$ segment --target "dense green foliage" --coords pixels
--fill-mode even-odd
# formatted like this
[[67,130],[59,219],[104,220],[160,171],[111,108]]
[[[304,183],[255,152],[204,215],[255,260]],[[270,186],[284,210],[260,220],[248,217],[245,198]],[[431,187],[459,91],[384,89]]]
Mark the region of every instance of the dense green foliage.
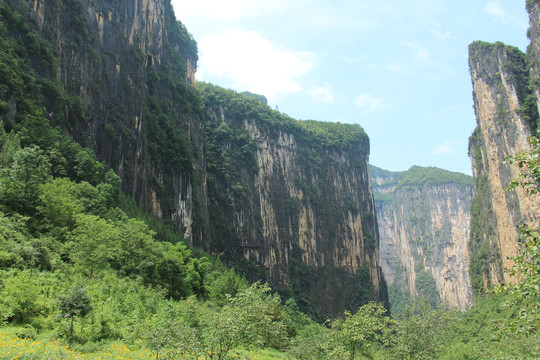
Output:
[[408,170],[400,172],[393,172],[370,165],[370,170],[371,176],[375,178],[380,177],[387,179],[392,178],[392,180],[385,181],[384,187],[396,187],[393,192],[385,193],[374,193],[375,201],[380,201],[388,204],[392,202],[394,198],[394,192],[403,187],[408,186],[431,186],[444,184],[473,185],[473,180],[471,176],[434,167],[427,167],[413,166]]
[[414,166],[400,174],[397,188],[410,185],[433,185],[448,184],[471,185],[473,184],[472,177],[461,173],[441,169],[434,167],[424,167]]
[[54,77],[54,68],[57,64],[49,43],[44,40],[36,31],[36,25],[23,15],[24,11],[7,2],[1,2],[0,7],[0,118],[8,130],[14,128],[29,116],[42,116],[44,108],[48,114],[54,114],[54,123],[68,127],[82,117],[82,107],[79,99],[66,94]]
[[[473,163],[476,167],[475,171],[478,175],[475,179],[475,185],[476,195],[473,200],[471,207],[471,216],[469,246],[470,255],[469,270],[469,274],[471,281],[471,285],[475,293],[480,293],[484,292],[488,289],[503,276],[502,258],[497,244],[489,240],[495,238],[496,226],[493,222],[494,220],[493,207],[491,199],[491,189],[488,177],[483,168],[482,153],[482,138],[480,135],[480,129],[477,127],[469,139],[469,156],[474,159]],[[492,269],[495,270],[496,279],[492,279]]]
[[307,143],[315,147],[347,149],[358,148],[369,150],[369,139],[364,130],[358,125],[325,122],[309,120],[305,121],[296,120],[286,115],[272,109],[259,100],[251,96],[246,96],[231,90],[227,90],[211,84],[198,82],[197,87],[201,96],[203,105],[208,108],[215,109],[220,108],[232,118],[241,121],[245,119],[255,120],[260,129],[271,132],[282,131],[294,135],[297,141]]
[[[523,224],[519,230],[519,254],[513,258],[515,265],[509,269],[505,269],[510,275],[519,279],[518,284],[509,284],[502,287],[515,296],[517,305],[519,308],[520,320],[513,319],[505,324],[516,333],[526,335],[537,333],[540,329],[540,236],[538,224]],[[531,150],[516,154],[504,160],[517,165],[521,170],[519,176],[511,181],[507,191],[512,191],[519,187],[523,188],[530,196],[537,198],[540,190],[540,140],[535,137],[530,137]]]

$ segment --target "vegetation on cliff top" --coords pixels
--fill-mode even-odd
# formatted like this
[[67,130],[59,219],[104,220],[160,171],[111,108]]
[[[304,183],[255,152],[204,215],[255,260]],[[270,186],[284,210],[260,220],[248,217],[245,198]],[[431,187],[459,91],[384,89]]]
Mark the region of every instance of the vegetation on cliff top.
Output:
[[[533,65],[534,59],[532,53],[523,53],[519,48],[499,42],[491,43],[480,41],[475,41],[469,45],[469,52],[471,60],[476,63],[482,64],[478,69],[490,75],[483,76],[485,80],[491,80],[495,85],[502,84],[503,81],[500,69],[501,67],[505,76],[504,82],[510,82],[515,88],[520,104],[517,114],[521,117],[530,128],[531,132],[535,133],[538,128],[540,121],[536,100],[533,89],[534,85],[534,81],[529,77],[529,70]],[[497,117],[499,122],[503,121],[504,115],[511,114],[499,106]],[[484,65],[491,60],[494,60],[491,67]],[[502,61],[501,65],[498,61]]]
[[361,149],[367,153],[369,149],[369,139],[363,128],[358,125],[306,120],[296,120],[284,114],[272,109],[262,102],[251,96],[247,97],[240,93],[207,83],[198,82],[197,86],[204,106],[215,111],[223,111],[230,116],[232,120],[239,122],[246,120],[255,121],[261,129],[272,132],[280,131],[293,134],[297,141],[303,141],[314,147],[342,149]]
[[[421,187],[428,186],[433,186],[449,184],[453,184],[467,186],[473,186],[473,179],[471,176],[457,172],[453,172],[435,167],[426,167],[414,166],[405,171],[399,172],[394,172],[386,170],[370,165],[370,173],[373,178],[385,178],[384,187],[394,187],[393,191],[386,193],[374,192],[374,200],[386,203],[391,203],[394,197],[394,193],[402,187],[411,186]],[[373,186],[375,189],[378,185],[374,184]]]

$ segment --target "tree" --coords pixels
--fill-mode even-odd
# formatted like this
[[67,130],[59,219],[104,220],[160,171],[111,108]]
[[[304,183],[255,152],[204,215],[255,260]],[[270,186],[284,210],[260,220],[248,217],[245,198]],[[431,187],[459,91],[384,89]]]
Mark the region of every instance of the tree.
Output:
[[393,333],[387,340],[390,350],[389,357],[393,359],[424,359],[429,360],[437,358],[438,355],[450,341],[452,327],[457,316],[454,312],[441,306],[433,309],[423,298],[420,301],[407,307],[402,313],[395,325]]
[[119,256],[120,232],[113,222],[106,220],[94,215],[79,214],[75,216],[75,227],[71,236],[72,241],[70,244],[72,247],[70,255],[76,266],[78,267],[91,278],[95,275],[96,270],[104,269],[108,267],[113,260]]
[[13,159],[14,154],[21,148],[20,141],[18,135],[13,131],[8,133],[4,130],[4,126],[2,122],[0,122],[0,168],[3,168],[11,166]]
[[530,136],[529,141],[531,145],[531,150],[527,151],[507,157],[503,162],[504,163],[516,164],[522,170],[518,176],[510,181],[509,185],[506,189],[506,191],[512,191],[521,186],[528,194],[535,195],[540,191],[540,139]]
[[[540,329],[540,236],[539,229],[526,224],[519,229],[519,254],[513,258],[515,264],[505,271],[519,280],[517,284],[509,284],[502,286],[497,290],[507,290],[516,297],[516,301],[512,305],[518,307],[519,316],[509,321],[505,324],[514,334],[527,335],[535,333]],[[523,188],[530,196],[538,196],[540,189],[540,140],[534,137],[529,138],[532,149],[510,157],[504,160],[516,165],[522,170],[517,178],[512,179],[506,191],[512,191],[519,187]]]
[[27,212],[31,211],[36,203],[39,185],[43,184],[51,179],[51,167],[47,156],[38,147],[32,146],[17,150],[13,156],[13,162],[10,169],[7,172],[7,176],[2,176],[2,183],[0,189],[0,196],[9,207],[18,211]]
[[189,265],[187,275],[187,280],[191,285],[193,293],[199,297],[206,297],[208,293],[205,278],[212,265],[205,256],[200,258],[194,258]]
[[87,293],[86,289],[80,285],[74,285],[66,295],[59,295],[57,298],[57,305],[60,311],[59,317],[70,320],[70,326],[68,336],[68,348],[70,348],[72,342],[74,330],[74,321],[76,317],[84,317],[92,311],[91,300],[90,296]]
[[192,352],[200,350],[200,343],[197,338],[196,334],[196,330],[187,326],[178,319],[178,314],[173,310],[171,306],[164,306],[150,319],[146,323],[146,327],[144,333],[144,337],[148,346],[156,352],[156,360],[160,359],[160,354],[167,352],[180,356],[189,352]]
[[348,355],[349,359],[354,360],[358,354],[368,358],[372,358],[372,351],[373,345],[383,340],[388,329],[393,322],[387,315],[387,311],[382,304],[371,302],[359,308],[355,314],[345,311],[343,317],[331,322],[332,338],[338,345],[333,351],[334,355],[339,355],[343,356]]
[[149,229],[145,222],[134,219],[128,219],[117,224],[119,230],[120,250],[115,260],[115,264],[118,269],[123,274],[130,276],[136,275],[141,276],[147,280],[153,277],[156,266],[157,258],[157,249],[160,249],[159,244],[154,241],[155,232]]
[[210,359],[223,360],[231,350],[239,345],[254,346],[262,346],[283,347],[287,342],[286,327],[283,320],[280,298],[276,295],[269,295],[270,287],[266,284],[255,283],[241,291],[234,297],[229,297],[226,305],[218,311],[208,311],[202,316],[200,328],[202,352]]
[[78,184],[66,178],[58,178],[48,183],[41,185],[41,192],[39,196],[41,203],[38,207],[40,214],[46,219],[50,226],[63,227],[72,230],[75,224],[75,215],[79,213],[83,212],[83,208],[78,199],[77,189]]

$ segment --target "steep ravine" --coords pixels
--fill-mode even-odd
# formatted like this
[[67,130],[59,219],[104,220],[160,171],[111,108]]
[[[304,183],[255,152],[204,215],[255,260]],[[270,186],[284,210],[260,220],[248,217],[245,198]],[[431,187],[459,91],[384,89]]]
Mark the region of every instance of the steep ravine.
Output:
[[434,303],[441,302],[458,309],[465,310],[471,306],[472,295],[468,272],[469,262],[468,242],[469,238],[470,208],[473,194],[472,179],[465,175],[434,168],[414,167],[404,172],[390,172],[372,166],[371,172],[380,236],[379,258],[384,275],[389,287],[391,307],[398,312],[410,299],[422,296]]
[[[378,260],[378,232],[368,170],[369,139],[359,126],[298,121],[272,110],[262,103],[216,87],[194,88],[197,56],[196,42],[182,25],[176,21],[169,0],[60,0],[52,2],[41,0],[10,0],[5,4],[19,8],[25,15],[24,25],[10,29],[9,36],[37,36],[46,41],[55,60],[45,69],[29,69],[56,91],[43,91],[43,116],[79,142],[89,147],[120,176],[124,192],[155,217],[174,224],[190,243],[236,266],[255,280],[268,279],[287,296],[294,296],[303,307],[313,306],[321,315],[335,315],[373,299],[386,300],[387,294]],[[0,116],[13,129],[22,117],[14,99],[21,94],[9,91],[1,94],[8,107]]]

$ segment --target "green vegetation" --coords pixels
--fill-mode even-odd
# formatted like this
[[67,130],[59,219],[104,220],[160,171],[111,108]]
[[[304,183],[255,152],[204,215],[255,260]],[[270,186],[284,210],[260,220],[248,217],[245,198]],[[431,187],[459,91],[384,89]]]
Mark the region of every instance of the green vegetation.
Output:
[[[483,168],[482,139],[480,135],[480,129],[477,127],[469,139],[469,156],[474,159],[473,163],[476,167],[475,171],[478,175],[475,179],[475,185],[476,195],[473,200],[471,207],[471,216],[469,246],[470,255],[469,270],[469,274],[473,290],[476,294],[483,293],[495,283],[501,280],[503,276],[503,271],[501,255],[497,244],[489,240],[495,238],[496,224],[493,223],[494,219],[491,197],[491,190],[488,177]],[[495,275],[495,279],[491,278]]]
[[412,166],[409,170],[402,172],[398,183],[397,188],[410,185],[435,185],[446,184],[473,185],[472,177],[461,173],[441,169],[434,167],[426,167]]
[[[519,115],[529,126],[532,132],[536,132],[540,123],[540,118],[534,93],[534,82],[529,76],[529,71],[533,66],[535,60],[531,52],[526,54],[521,51],[517,47],[506,45],[500,42],[493,43],[489,43],[481,41],[475,41],[468,47],[473,61],[478,62],[486,58],[491,57],[497,61],[500,59],[504,60],[501,67],[505,74],[505,82],[510,81],[515,88],[520,104],[520,108],[516,111]],[[493,72],[489,77],[493,80],[493,84],[502,85],[502,81],[500,71],[494,71],[499,69],[497,64],[497,68],[493,68],[488,70]],[[504,121],[506,115],[511,113],[507,109],[498,108],[497,121]]]
[[369,139],[364,130],[358,125],[325,122],[309,120],[305,121],[296,120],[270,108],[263,102],[252,96],[248,96],[207,83],[198,82],[197,87],[201,97],[203,106],[214,111],[223,111],[230,117],[230,121],[238,122],[234,125],[240,127],[242,121],[249,119],[256,122],[259,128],[272,133],[285,132],[295,136],[296,141],[304,142],[316,148],[360,149],[369,150]]
[[375,193],[374,196],[374,200],[378,202],[380,202],[387,205],[392,204],[392,203],[394,199],[394,194],[392,193],[385,193],[387,194],[379,193]]
[[[19,133],[0,131],[0,279],[0,356],[10,358],[23,353],[38,357],[93,358],[140,358],[230,359],[238,357],[277,359],[359,359],[435,359],[490,359],[495,354],[502,357],[530,358],[538,355],[537,318],[536,305],[529,305],[524,311],[514,307],[500,308],[498,294],[462,316],[443,308],[431,308],[427,301],[404,306],[401,315],[392,319],[381,304],[370,303],[327,322],[327,326],[315,323],[301,312],[293,300],[284,301],[267,286],[259,283],[250,285],[232,270],[186,246],[179,235],[150,221],[118,191],[118,178],[97,161],[92,153],[76,144],[42,122],[36,122],[44,132],[30,134],[23,126]],[[534,273],[505,297],[507,302],[522,293],[520,304],[538,304],[528,294],[537,284],[538,274]],[[533,246],[517,262],[525,267],[523,259],[537,255]],[[430,286],[431,282],[419,276],[417,287]],[[502,326],[525,331],[501,332]],[[33,143],[51,144],[43,150]],[[505,348],[499,347],[502,336],[505,340]],[[524,323],[516,314],[527,315]],[[158,236],[172,241],[157,241]],[[121,204],[125,211],[115,205]]]
[[256,94],[246,91],[242,92],[239,94],[248,98],[252,98],[257,100],[264,104],[264,105],[268,105],[268,103],[266,97],[263,95]]
[[[540,329],[540,229],[537,224],[525,224],[520,227],[518,243],[520,247],[518,255],[512,259],[516,264],[509,269],[505,269],[510,275],[519,279],[519,283],[503,286],[503,290],[508,290],[514,297],[519,308],[520,320],[513,319],[505,324],[515,333],[526,336],[533,333],[537,333]],[[517,178],[512,179],[506,191],[513,191],[517,187],[521,187],[531,196],[538,196],[540,189],[540,140],[535,137],[530,137],[531,150],[512,156],[504,160],[516,165],[522,170]]]
[[[447,184],[468,185],[473,186],[473,178],[470,176],[462,173],[450,171],[434,167],[427,167],[413,166],[408,170],[400,172],[393,172],[370,165],[370,172],[372,177],[392,178],[392,180],[386,181],[384,186],[387,187],[395,186],[395,190],[405,186],[424,186]],[[389,197],[383,193],[378,195],[383,201]]]

